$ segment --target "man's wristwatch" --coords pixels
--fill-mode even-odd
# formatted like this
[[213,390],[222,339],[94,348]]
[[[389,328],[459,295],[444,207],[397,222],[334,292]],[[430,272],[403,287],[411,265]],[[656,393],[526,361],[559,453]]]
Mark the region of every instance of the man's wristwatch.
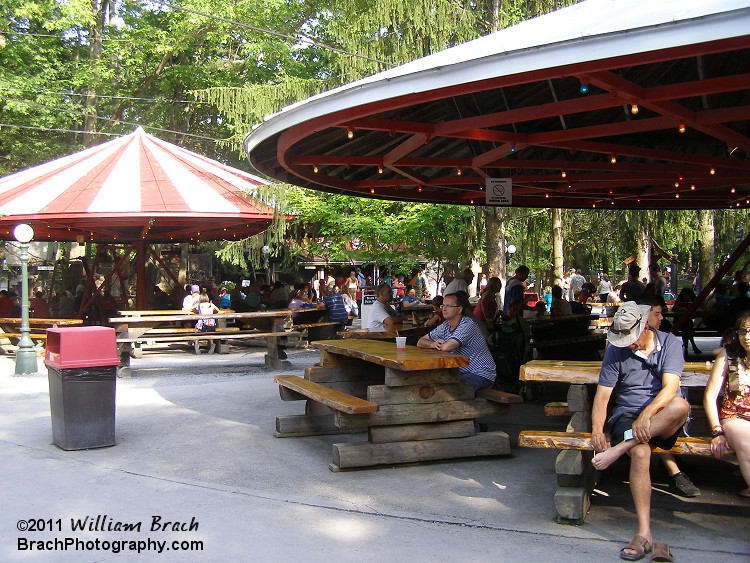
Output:
[[711,433],[711,437],[713,438],[724,435],[724,433],[723,429],[720,428],[722,427],[718,427],[714,429],[713,429]]

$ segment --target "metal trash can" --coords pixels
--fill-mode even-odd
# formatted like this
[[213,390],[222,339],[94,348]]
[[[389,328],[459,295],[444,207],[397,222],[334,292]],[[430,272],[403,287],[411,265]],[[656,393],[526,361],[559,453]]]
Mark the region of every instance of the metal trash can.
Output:
[[48,373],[53,443],[64,450],[78,450],[111,446],[115,444],[115,399],[116,373],[119,362],[114,329],[105,327],[87,327],[48,328],[45,361]]

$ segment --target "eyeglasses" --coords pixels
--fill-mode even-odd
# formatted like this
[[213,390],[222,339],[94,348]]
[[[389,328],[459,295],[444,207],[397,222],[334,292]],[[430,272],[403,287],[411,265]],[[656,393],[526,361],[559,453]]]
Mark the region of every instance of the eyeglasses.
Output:
[[750,328],[739,328],[738,331],[737,330],[739,336],[745,336],[749,334],[750,332]]
[[440,308],[461,308],[461,306],[459,305],[448,305],[444,304],[440,306],[442,307]]

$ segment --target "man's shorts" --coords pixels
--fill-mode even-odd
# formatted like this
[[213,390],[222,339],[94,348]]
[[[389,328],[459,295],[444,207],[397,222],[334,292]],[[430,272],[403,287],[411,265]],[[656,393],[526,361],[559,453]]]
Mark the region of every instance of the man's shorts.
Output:
[[[614,420],[610,419],[605,426],[605,433],[609,434],[610,438],[610,444],[613,446],[623,441],[625,431],[631,429],[633,424],[638,417],[639,413],[623,413]],[[678,438],[682,433],[682,427],[674,435],[665,438],[661,437],[653,437],[648,443],[663,449],[671,449],[675,444]]]

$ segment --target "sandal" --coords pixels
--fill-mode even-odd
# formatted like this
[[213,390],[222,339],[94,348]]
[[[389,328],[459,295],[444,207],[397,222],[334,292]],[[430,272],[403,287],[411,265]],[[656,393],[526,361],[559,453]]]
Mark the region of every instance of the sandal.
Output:
[[653,553],[650,560],[653,563],[657,562],[662,563],[673,563],[674,560],[672,556],[671,551],[667,543],[657,542],[653,544]]
[[[620,550],[620,559],[631,561],[636,561],[641,559],[652,550],[652,546],[647,539],[637,534],[626,547]],[[630,550],[634,552],[632,555],[624,552],[626,550]]]

